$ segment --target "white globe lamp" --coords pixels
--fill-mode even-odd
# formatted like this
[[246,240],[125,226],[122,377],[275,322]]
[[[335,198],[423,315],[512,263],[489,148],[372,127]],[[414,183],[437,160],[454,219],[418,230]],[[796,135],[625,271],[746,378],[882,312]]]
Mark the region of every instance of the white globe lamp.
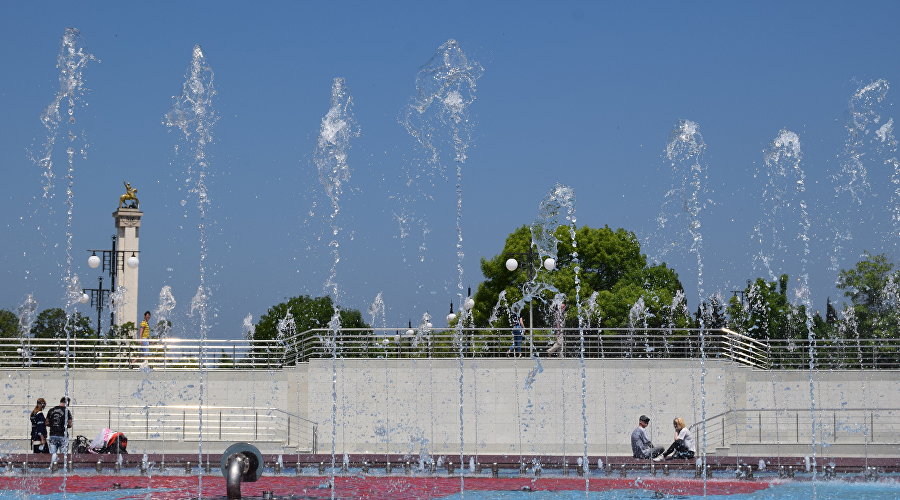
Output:
[[96,268],[100,266],[101,261],[100,257],[96,256],[97,255],[93,254],[88,258],[88,264],[90,268]]
[[555,259],[549,257],[544,260],[543,265],[545,269],[549,271],[553,271],[555,269],[556,263]]
[[512,258],[511,258],[506,261],[505,265],[508,271],[515,271],[518,267],[518,263],[516,259]]
[[134,269],[138,267],[139,265],[139,260],[137,256],[133,255],[126,260],[126,264],[129,268]]
[[475,302],[472,296],[471,288],[469,286],[467,297],[464,302],[464,307],[466,311],[470,311],[474,306]]

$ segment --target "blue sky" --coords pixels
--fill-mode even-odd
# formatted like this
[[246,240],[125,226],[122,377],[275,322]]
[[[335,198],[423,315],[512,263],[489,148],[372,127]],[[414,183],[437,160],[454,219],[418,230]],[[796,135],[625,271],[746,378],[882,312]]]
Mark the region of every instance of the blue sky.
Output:
[[[200,43],[215,74],[217,123],[210,152],[212,230],[209,254],[215,338],[236,338],[247,313],[257,318],[272,304],[301,293],[320,295],[333,259],[321,234],[328,222],[306,214],[321,190],[311,160],[334,77],[345,77],[362,134],[351,143],[349,189],[341,203],[340,304],[365,311],[378,292],[383,292],[389,325],[401,325],[427,311],[441,319],[456,289],[454,179],[437,182],[428,190],[434,201],[407,207],[427,219],[431,230],[423,263],[414,237],[401,238],[394,216],[404,192],[403,170],[417,166],[416,145],[396,119],[415,92],[415,73],[451,37],[485,68],[471,112],[475,132],[463,174],[464,282],[474,288],[481,279],[478,258],[497,255],[508,232],[535,219],[539,202],[556,181],[576,188],[578,225],[624,227],[642,236],[647,254],[656,255],[650,239],[671,178],[664,150],[673,126],[682,118],[698,123],[705,142],[711,205],[703,214],[705,292],[729,292],[764,272],[753,268],[751,230],[765,214],[760,177],[764,151],[783,127],[800,135],[811,223],[810,289],[815,308],[823,309],[826,296],[836,297],[828,237],[835,217],[853,221],[854,236],[838,257],[845,268],[864,250],[884,252],[897,262],[897,236],[890,229],[890,174],[870,150],[862,151],[873,187],[852,212],[835,205],[833,175],[846,159],[848,103],[856,89],[878,78],[900,83],[900,3],[888,2],[415,2],[98,2],[22,2],[5,4],[0,26],[4,73],[0,81],[0,161],[6,185],[0,198],[0,308],[13,309],[33,292],[41,309],[62,304],[65,257],[64,184],[49,204],[40,202],[41,174],[27,154],[47,137],[38,117],[60,88],[55,63],[64,28],[79,28],[83,47],[100,60],[85,68],[86,106],[78,110],[78,125],[86,134],[88,157],[75,161],[73,229],[74,268],[86,285],[96,283],[97,274],[86,266],[87,248],[105,248],[113,231],[111,215],[125,179],[138,187],[144,212],[139,310],[154,309],[161,286],[171,285],[184,326],[197,283],[199,263],[195,213],[182,181],[185,168],[172,153],[177,138],[160,123],[184,81],[193,46]],[[665,258],[679,273],[693,309],[697,295],[697,261],[686,248]],[[800,273],[800,246],[790,240],[778,266],[793,277]],[[887,120],[897,99],[891,89],[881,107]],[[60,173],[66,161],[55,157]]]

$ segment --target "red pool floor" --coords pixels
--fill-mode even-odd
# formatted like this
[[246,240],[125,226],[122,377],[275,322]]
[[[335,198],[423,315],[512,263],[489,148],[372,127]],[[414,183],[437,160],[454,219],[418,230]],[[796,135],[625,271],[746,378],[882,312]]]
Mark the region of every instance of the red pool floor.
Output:
[[[335,498],[348,499],[420,499],[439,498],[460,492],[460,479],[456,477],[399,477],[368,476],[364,477],[335,477]],[[152,499],[175,499],[198,498],[198,477],[160,476],[156,477],[128,476],[85,476],[73,475],[65,478],[65,492],[76,494],[114,490],[117,482],[120,489],[152,489]],[[280,496],[296,495],[305,498],[331,498],[330,489],[319,487],[328,481],[328,477],[309,477],[265,476],[258,481],[241,485],[243,496],[261,496],[265,490]],[[518,491],[527,486],[533,491],[585,491],[585,479],[548,477],[535,479],[527,478],[465,478],[466,491]],[[590,480],[588,487],[590,491],[637,488],[678,495],[702,495],[704,486],[702,480],[686,478],[597,478]],[[30,476],[26,477],[0,477],[0,490],[24,490],[33,495],[55,494],[63,491],[63,478],[59,476]],[[707,493],[719,495],[750,493],[769,487],[770,483],[763,481],[741,481],[712,479],[707,482]],[[222,477],[204,476],[202,497],[221,498],[225,493],[225,482]],[[120,498],[148,498],[147,493],[124,492]]]

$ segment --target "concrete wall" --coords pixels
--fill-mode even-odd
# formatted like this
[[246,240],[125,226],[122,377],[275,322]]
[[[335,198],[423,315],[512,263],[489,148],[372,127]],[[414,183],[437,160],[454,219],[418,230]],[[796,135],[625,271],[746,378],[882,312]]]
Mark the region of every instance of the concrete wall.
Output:
[[[166,443],[165,449],[172,452],[196,452],[199,431],[197,409],[203,391],[204,406],[231,407],[225,413],[224,427],[245,426],[256,431],[252,408],[279,408],[291,414],[306,413],[305,366],[288,370],[224,371],[208,371],[202,381],[197,370],[160,370],[72,369],[68,371],[51,369],[0,370],[3,381],[3,396],[0,400],[0,452],[27,450],[30,427],[28,416],[39,396],[47,400],[47,411],[66,393],[71,399],[74,425],[71,435],[82,435],[93,438],[99,430],[108,425],[129,435],[129,448],[135,451],[161,451],[152,443],[161,439],[178,441]],[[233,441],[216,443],[218,421],[216,407],[206,413],[205,449],[210,452],[221,451]],[[148,414],[143,407],[187,407],[172,410],[165,416],[152,410]],[[262,421],[284,418],[263,414]]]
[[[586,444],[589,455],[631,455],[628,436],[642,413],[652,417],[649,433],[656,444],[667,445],[672,441],[672,419],[680,415],[690,424],[732,409],[750,408],[807,409],[811,406],[808,371],[759,371],[729,362],[714,360],[586,360],[583,369],[578,359],[519,359],[440,359],[374,359],[316,360],[287,370],[208,371],[203,387],[206,405],[254,408],[273,407],[318,422],[318,451],[344,453],[378,452],[452,454],[464,453],[529,455],[550,454],[582,455]],[[96,418],[84,429],[85,416],[94,412],[90,405],[135,406],[198,405],[202,380],[195,370],[70,370],[68,380],[62,370],[0,370],[4,383],[0,417],[0,451],[22,451],[27,445],[28,415],[37,397],[44,397],[51,407],[67,389],[73,400],[77,434],[92,436],[101,426]],[[818,408],[900,408],[900,371],[846,372],[817,372],[813,390]],[[733,416],[710,435],[707,450],[716,452],[721,426],[728,429],[728,440],[741,443],[719,453],[732,453],[759,443],[754,414]],[[312,436],[297,436],[295,428],[288,446],[282,441],[283,423],[271,418],[262,423],[234,420],[231,427],[273,425],[261,446],[265,452],[307,451]],[[160,444],[161,433],[130,436],[133,451],[196,451],[196,431]],[[900,454],[900,412],[895,410],[874,434],[881,444],[850,453]],[[786,454],[806,454],[810,447],[808,438],[790,448],[784,428],[776,439],[767,434],[764,442],[776,442]],[[204,450],[214,452],[230,443],[216,442],[212,430],[204,435]],[[780,417],[781,424],[793,429],[793,418],[807,418],[809,411]],[[865,429],[856,441],[869,443]],[[149,425],[163,427],[168,424],[157,420]],[[823,439],[830,431],[823,428],[818,438]]]
[[[725,361],[671,360],[586,360],[583,372],[579,360],[542,359],[539,364],[527,359],[464,360],[462,365],[455,359],[415,360],[408,359],[376,360],[349,359],[341,361],[314,360],[309,363],[308,417],[320,423],[320,450],[342,453],[379,452],[406,453],[474,454],[583,454],[586,441],[588,455],[631,455],[629,436],[641,414],[651,416],[650,437],[656,444],[669,445],[674,437],[672,421],[678,415],[691,424],[736,409],[778,409],[782,412],[759,415],[750,411],[728,414],[724,424],[707,428],[707,450],[731,455],[764,443],[761,449],[774,444],[781,454],[810,455],[814,421],[818,454],[900,454],[900,371],[816,372],[812,385],[817,409],[881,408],[893,411],[867,412],[817,412],[814,420],[810,416],[810,379],[808,371],[761,371]],[[724,426],[731,450],[720,444]],[[800,424],[799,440],[793,433]],[[336,409],[332,426],[332,403]],[[697,432],[698,446],[704,438]],[[332,388],[332,373],[338,383]],[[881,445],[869,446],[873,439]]]

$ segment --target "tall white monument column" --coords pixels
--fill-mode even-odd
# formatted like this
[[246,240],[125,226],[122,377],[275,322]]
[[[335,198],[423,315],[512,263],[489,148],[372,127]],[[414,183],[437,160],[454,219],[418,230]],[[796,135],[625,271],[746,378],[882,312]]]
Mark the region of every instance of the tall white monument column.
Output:
[[124,294],[113,304],[115,315],[116,326],[120,326],[130,321],[137,327],[142,319],[138,315],[138,289],[139,267],[136,260],[128,261],[133,257],[137,258],[139,254],[139,234],[142,212],[135,206],[130,207],[120,207],[113,214],[117,231],[116,246],[113,258],[116,268],[116,282],[112,291],[113,295],[119,287],[124,287]]

